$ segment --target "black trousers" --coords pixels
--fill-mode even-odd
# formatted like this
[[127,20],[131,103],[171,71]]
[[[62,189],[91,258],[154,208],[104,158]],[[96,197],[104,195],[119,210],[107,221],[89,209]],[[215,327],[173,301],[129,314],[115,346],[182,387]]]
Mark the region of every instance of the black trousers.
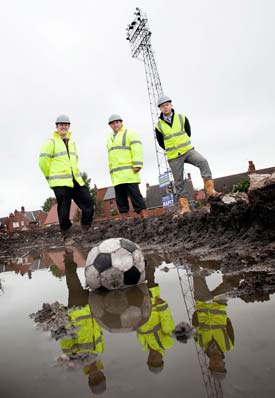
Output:
[[128,197],[129,197],[131,201],[134,208],[135,212],[139,214],[141,210],[146,209],[146,205],[144,199],[141,194],[139,188],[138,183],[127,183],[123,184],[120,184],[114,187],[115,188],[116,202],[120,213],[125,213],[129,211],[129,206]]
[[70,215],[71,202],[73,199],[76,204],[82,211],[81,224],[86,225],[91,225],[93,217],[94,207],[93,200],[86,186],[80,186],[75,180],[73,189],[67,186],[55,187],[53,188],[57,201],[57,208],[60,227],[61,231],[65,231],[69,229],[72,224],[69,217]]

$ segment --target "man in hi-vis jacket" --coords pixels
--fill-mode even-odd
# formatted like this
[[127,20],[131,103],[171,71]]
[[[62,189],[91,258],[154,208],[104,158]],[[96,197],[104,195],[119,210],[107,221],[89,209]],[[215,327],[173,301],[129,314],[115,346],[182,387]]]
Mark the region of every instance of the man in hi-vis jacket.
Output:
[[113,186],[114,186],[116,198],[116,202],[120,213],[123,218],[128,216],[129,208],[128,197],[130,198],[135,211],[143,217],[146,215],[146,205],[139,189],[140,177],[139,173],[143,165],[143,157],[142,144],[137,133],[124,127],[122,119],[119,115],[114,114],[109,117],[108,123],[112,130],[109,134],[107,142],[109,169]]
[[185,188],[184,175],[183,177],[185,163],[191,164],[199,168],[202,177],[204,182],[204,187],[208,197],[212,197],[218,195],[214,188],[214,184],[211,171],[207,160],[195,149],[191,143],[191,131],[190,124],[186,116],[174,112],[171,98],[163,94],[158,100],[158,105],[161,111],[158,122],[155,126],[156,137],[159,145],[165,150],[169,165],[171,169],[174,179],[176,191],[179,201],[179,214],[182,214],[190,212],[188,201],[188,193]]
[[69,117],[65,115],[61,115],[56,120],[56,130],[53,134],[53,137],[44,142],[41,148],[39,160],[39,165],[50,186],[54,191],[57,201],[57,208],[60,227],[62,235],[66,244],[72,244],[73,241],[69,233],[72,224],[69,217],[72,198],[82,211],[81,224],[83,231],[87,231],[91,226],[93,215],[93,201],[88,189],[85,185],[78,168],[78,156],[76,146],[71,137],[71,132],[69,132],[70,125],[70,121]]

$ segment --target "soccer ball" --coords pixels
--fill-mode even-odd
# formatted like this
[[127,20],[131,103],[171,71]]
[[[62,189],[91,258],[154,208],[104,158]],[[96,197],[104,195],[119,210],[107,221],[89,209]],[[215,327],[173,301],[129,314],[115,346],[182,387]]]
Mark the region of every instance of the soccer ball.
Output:
[[142,326],[146,322],[147,322],[150,316],[152,307],[149,290],[146,284],[142,284],[137,286],[133,286],[125,289],[101,292],[91,291],[89,295],[89,303],[91,312],[100,326],[104,329],[113,333],[130,332],[135,330]]
[[87,257],[85,271],[86,282],[91,289],[105,288],[109,290],[121,288],[142,283],[145,281],[145,264],[144,257],[138,245],[128,239],[120,238],[112,238],[103,241],[98,245],[92,248]]

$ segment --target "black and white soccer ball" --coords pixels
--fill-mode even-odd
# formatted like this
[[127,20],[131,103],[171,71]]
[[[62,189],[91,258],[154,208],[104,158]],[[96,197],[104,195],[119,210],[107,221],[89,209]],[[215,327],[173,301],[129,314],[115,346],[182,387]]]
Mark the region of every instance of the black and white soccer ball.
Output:
[[99,292],[97,291],[91,291],[89,295],[89,303],[91,310],[91,312],[98,323],[102,328],[113,333],[124,333],[136,330],[149,320],[151,313],[152,307],[150,295],[147,285],[143,283],[137,286],[133,286],[126,289],[120,289],[116,290]]
[[139,246],[130,240],[122,238],[112,238],[103,241],[98,245],[92,248],[87,257],[85,271],[86,282],[91,289],[105,288],[109,290],[122,288],[143,283],[145,280],[145,263],[143,254]]

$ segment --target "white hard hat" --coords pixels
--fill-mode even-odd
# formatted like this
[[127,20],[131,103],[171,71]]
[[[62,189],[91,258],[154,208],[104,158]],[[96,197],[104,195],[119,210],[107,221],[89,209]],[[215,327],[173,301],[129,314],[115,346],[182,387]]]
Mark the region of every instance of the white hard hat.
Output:
[[168,102],[172,102],[171,98],[165,95],[163,95],[159,97],[158,100],[158,107],[162,104]]
[[113,114],[109,117],[108,122],[109,124],[114,121],[121,121],[122,123],[122,119],[120,115],[116,114]]
[[70,120],[68,116],[64,115],[59,115],[61,116],[58,116],[56,120],[56,124],[61,123],[66,123],[70,124]]

